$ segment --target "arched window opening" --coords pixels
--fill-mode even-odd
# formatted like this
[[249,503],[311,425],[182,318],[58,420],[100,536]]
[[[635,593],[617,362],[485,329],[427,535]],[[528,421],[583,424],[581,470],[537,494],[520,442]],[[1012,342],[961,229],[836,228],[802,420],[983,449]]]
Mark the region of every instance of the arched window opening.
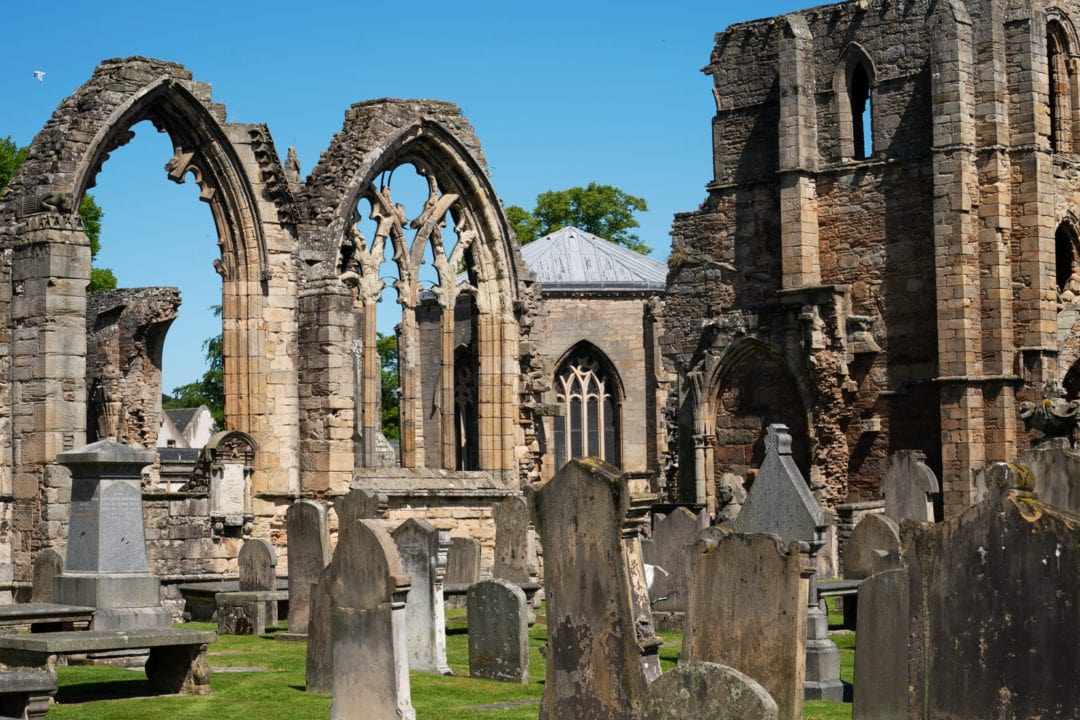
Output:
[[555,416],[554,429],[555,465],[556,470],[575,457],[597,457],[617,466],[621,462],[620,441],[620,406],[615,380],[598,354],[586,347],[572,353],[556,372],[555,380],[556,402],[562,407],[564,415]]
[[848,87],[849,99],[853,137],[852,142],[852,154],[855,159],[867,159],[873,156],[872,108],[871,85],[869,76],[863,64],[858,62],[852,70]]
[[1063,292],[1069,289],[1076,267],[1076,249],[1078,245],[1078,239],[1076,233],[1068,223],[1062,223],[1058,228],[1055,234],[1055,259],[1056,281],[1059,292]]
[[476,391],[476,368],[472,352],[468,346],[462,346],[455,352],[455,382],[454,386],[455,398],[455,423],[456,470],[474,470],[479,469],[477,406]]
[[1047,41],[1049,91],[1048,101],[1050,116],[1050,144],[1053,151],[1059,153],[1072,153],[1072,120],[1073,110],[1071,64],[1068,40],[1063,28],[1057,22],[1051,22],[1048,28]]

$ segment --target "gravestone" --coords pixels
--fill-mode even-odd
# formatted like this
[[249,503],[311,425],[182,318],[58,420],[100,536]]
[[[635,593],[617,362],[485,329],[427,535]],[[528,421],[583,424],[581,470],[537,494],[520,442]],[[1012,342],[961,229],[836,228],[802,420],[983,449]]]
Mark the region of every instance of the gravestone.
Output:
[[886,472],[881,484],[881,492],[885,501],[885,514],[898,523],[906,519],[934,522],[933,496],[941,491],[936,475],[925,463],[925,453],[915,450],[901,450],[893,453],[890,457]]
[[[311,588],[306,661],[306,692],[326,694],[332,691],[333,669],[331,619],[332,601],[325,571],[323,577]],[[341,529],[352,525],[361,520],[383,520],[388,505],[386,496],[363,489],[353,489],[336,500],[334,506],[338,518],[339,538]]]
[[493,577],[519,584],[535,582],[538,576],[538,569],[535,544],[532,531],[529,508],[525,497],[508,497],[492,507],[496,531],[494,556]]
[[642,720],[776,720],[778,716],[777,704],[759,683],[735,669],[714,663],[700,662],[682,665],[665,673],[648,688],[642,710]]
[[493,579],[478,582],[470,586],[467,594],[469,673],[472,677],[517,683],[529,683],[528,612],[525,593],[516,585],[500,579]]
[[900,532],[896,521],[882,514],[871,514],[863,517],[855,527],[845,547],[844,554],[844,576],[848,579],[860,579],[867,578],[876,573],[896,569],[902,566]]
[[894,569],[875,574],[863,581],[859,588],[859,613],[857,622],[854,679],[853,717],[865,720],[907,720],[908,635],[909,617],[908,574],[904,569]]
[[409,578],[392,539],[378,520],[359,520],[341,528],[333,559],[327,568],[322,585],[327,588],[331,607],[332,665],[333,702],[330,713],[331,720],[352,720],[356,718],[392,718],[396,720],[415,720],[415,712],[411,703],[405,636],[405,598],[410,591]]
[[54,578],[62,573],[64,569],[63,557],[55,549],[47,548],[38,552],[33,564],[33,582],[31,602],[40,603],[51,603],[55,602]]
[[411,585],[406,606],[406,627],[409,668],[414,671],[436,673],[446,675],[453,674],[446,660],[445,617],[443,589],[447,553],[449,548],[449,531],[436,528],[425,520],[410,518],[393,531],[392,535],[405,569],[411,577]]
[[298,500],[291,505],[286,514],[289,588],[288,630],[290,635],[306,635],[309,625],[312,585],[318,582],[331,557],[326,508],[320,503],[309,500]]
[[[817,567],[817,552],[824,544],[830,520],[814,497],[791,455],[791,438],[787,427],[781,424],[768,425],[765,441],[766,455],[756,479],[747,496],[745,504],[731,525],[736,532],[777,534],[785,543],[800,542],[809,544],[811,567]],[[808,593],[806,660],[805,676],[806,698],[842,702],[844,693],[840,675],[840,653],[828,636],[828,617],[816,601],[816,579],[812,577]]]
[[709,527],[702,531],[690,553],[689,574],[689,600],[681,660],[688,662],[712,662],[731,667],[759,682],[777,703],[779,720],[802,720],[807,635],[808,579],[813,573],[808,557],[797,542],[785,543],[776,534],[734,533],[722,527]]
[[481,550],[479,541],[473,538],[453,537],[449,548],[445,581],[445,586],[455,585],[466,586],[480,581]]
[[1080,516],[1080,455],[1072,448],[1052,447],[1038,447],[1030,450],[1017,459],[1016,464],[1028,467],[1032,472],[1035,478],[1034,490],[1041,501],[1056,508],[1061,511]]
[[[277,558],[276,551],[270,542],[264,539],[248,539],[241,547],[238,556],[238,589],[242,592],[276,590],[276,568]],[[278,621],[276,601],[266,601],[265,606],[265,621],[268,626],[274,626]]]
[[153,463],[157,457],[154,452],[125,446],[110,440],[101,440],[89,445],[57,454],[57,462],[71,471],[71,501],[64,571],[55,577],[55,596],[58,603],[96,607],[91,630],[166,627],[171,625],[172,617],[160,602],[160,583],[157,576],[149,572],[142,505],[142,468]]
[[545,555],[545,589],[547,596],[548,638],[544,694],[541,709],[541,720],[564,720],[568,718],[612,720],[638,717],[645,689],[659,674],[657,651],[661,642],[653,632],[638,538],[653,495],[633,495],[626,476],[616,468],[599,460],[578,458],[566,464],[554,477],[535,492],[534,507]]
[[688,589],[686,571],[688,548],[695,540],[698,533],[708,525],[708,513],[703,510],[696,515],[687,509],[680,507],[668,515],[658,514],[653,519],[653,563],[660,570],[654,570],[655,578],[649,591],[653,613],[685,613]]

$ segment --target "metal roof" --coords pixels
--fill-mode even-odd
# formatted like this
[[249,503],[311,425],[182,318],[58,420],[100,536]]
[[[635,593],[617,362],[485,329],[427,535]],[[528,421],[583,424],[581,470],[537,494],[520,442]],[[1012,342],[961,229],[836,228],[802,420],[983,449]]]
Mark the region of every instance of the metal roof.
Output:
[[522,258],[533,272],[545,290],[664,290],[666,286],[667,266],[629,249],[575,227],[565,227],[523,246],[521,252]]

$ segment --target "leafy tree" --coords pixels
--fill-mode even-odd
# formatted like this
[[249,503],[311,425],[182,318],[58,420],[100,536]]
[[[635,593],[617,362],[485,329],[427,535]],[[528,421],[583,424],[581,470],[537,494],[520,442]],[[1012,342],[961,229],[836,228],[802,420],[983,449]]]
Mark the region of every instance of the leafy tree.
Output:
[[587,187],[573,187],[565,190],[544,192],[537,196],[535,209],[529,212],[518,206],[506,207],[506,215],[520,241],[524,244],[566,226],[574,226],[643,254],[649,253],[652,249],[629,231],[640,226],[633,213],[647,211],[647,203],[643,198],[631,195],[613,186],[590,182]]
[[[90,246],[92,264],[101,248],[100,239],[103,211],[91,195],[85,193],[80,203],[79,212]],[[19,148],[9,137],[0,139],[0,193],[5,188],[26,158],[27,148]],[[117,280],[111,269],[92,267],[88,292],[97,292],[117,288]]]
[[[224,412],[225,396],[223,380],[224,359],[223,350],[223,335],[219,334],[205,340],[202,345],[209,368],[199,380],[174,388],[171,395],[162,395],[162,409],[188,408],[206,405],[210,410],[218,427],[224,427]],[[217,317],[221,316],[222,309],[220,305],[216,305],[211,308]]]
[[399,398],[398,349],[396,335],[378,333],[377,340],[377,350],[380,359],[381,377],[381,403],[382,407],[381,420],[383,434],[389,440],[396,440],[400,439]]

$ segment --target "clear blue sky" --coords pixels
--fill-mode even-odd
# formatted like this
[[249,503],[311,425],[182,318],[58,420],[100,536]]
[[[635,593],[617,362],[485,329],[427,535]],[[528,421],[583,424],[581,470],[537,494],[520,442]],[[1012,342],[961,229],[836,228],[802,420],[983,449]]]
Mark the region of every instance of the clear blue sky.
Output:
[[[491,169],[495,189],[505,203],[531,208],[539,192],[598,181],[646,198],[650,211],[639,215],[640,234],[661,261],[667,257],[672,214],[698,208],[711,173],[710,121],[715,108],[709,79],[698,70],[708,62],[715,34],[731,23],[785,13],[811,4],[794,0],[589,3],[555,0],[544,3],[485,2],[233,3],[60,2],[45,5],[10,2],[4,11],[4,42],[0,44],[0,134],[26,146],[66,96],[88,79],[101,59],[140,55],[181,62],[227,106],[229,121],[268,123],[280,156],[296,145],[305,178],[354,102],[385,96],[439,98],[457,103],[477,130]],[[136,126],[136,138],[106,162],[93,193],[105,212],[99,265],[113,268],[122,287],[171,285],[180,287],[185,304],[167,338],[163,387],[167,390],[197,378],[204,370],[201,342],[221,329],[207,308],[220,302],[220,283],[210,264],[217,255],[216,231],[192,181],[179,187],[168,181],[162,167],[172,154],[168,139],[148,125]],[[35,69],[46,72],[43,84],[34,79]]]

